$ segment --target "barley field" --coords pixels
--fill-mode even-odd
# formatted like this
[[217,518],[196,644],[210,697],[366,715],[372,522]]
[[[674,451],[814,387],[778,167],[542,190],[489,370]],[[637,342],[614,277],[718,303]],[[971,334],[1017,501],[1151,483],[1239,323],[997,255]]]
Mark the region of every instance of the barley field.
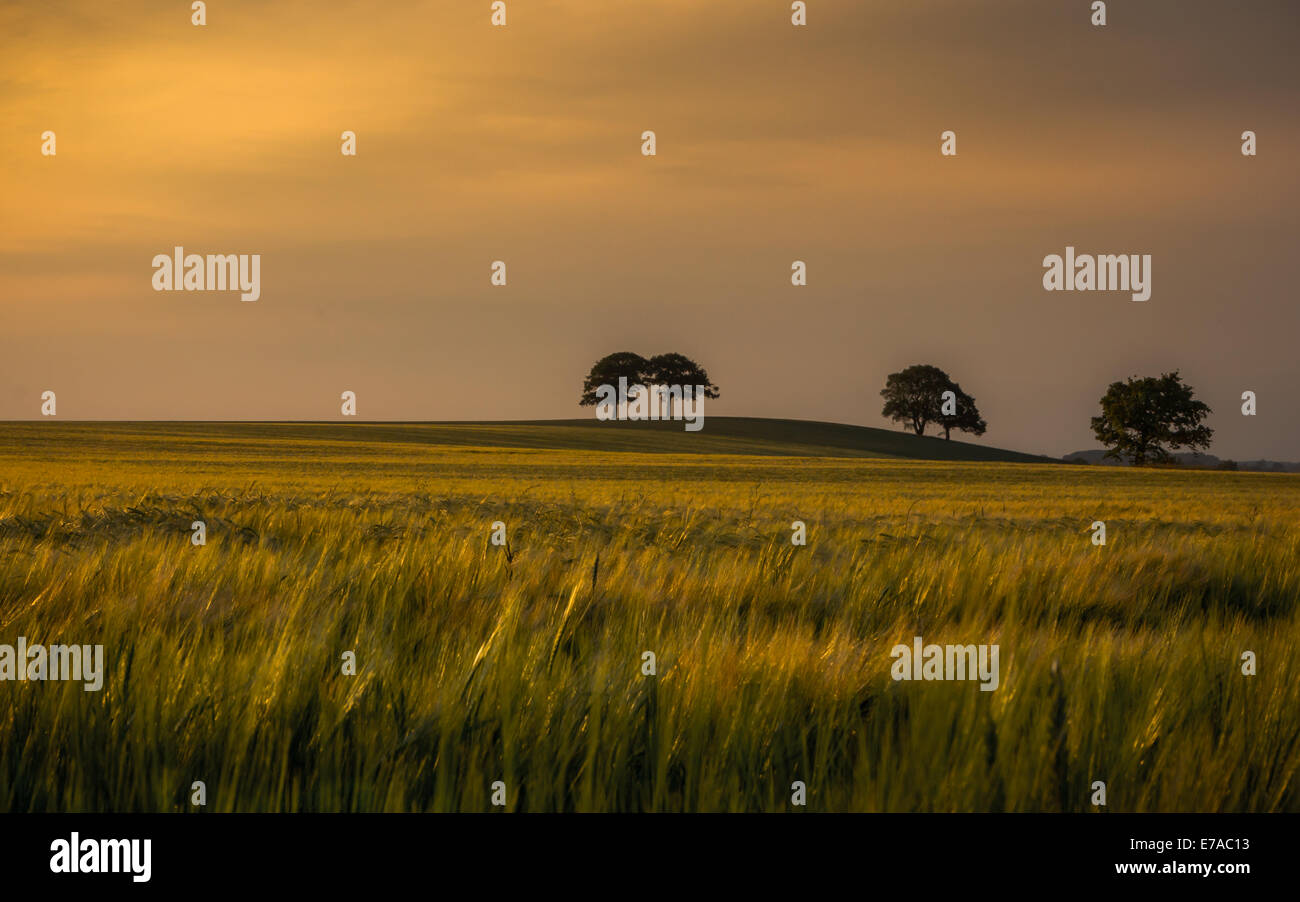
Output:
[[[207,785],[207,811],[493,811],[491,784],[504,782],[508,811],[1300,811],[1300,478],[1275,474],[1109,468],[1005,461],[910,460],[841,447],[791,449],[780,441],[715,438],[707,453],[687,453],[677,432],[637,450],[609,450],[542,427],[8,424],[0,425],[0,642],[103,644],[106,662],[102,691],[86,692],[80,682],[0,682],[0,811],[190,811],[193,781]],[[893,681],[890,648],[918,636],[935,643],[999,645],[1001,684]],[[793,521],[807,524],[807,546],[791,544]],[[1090,524],[1105,521],[1108,543],[1094,546]],[[793,782],[806,784],[807,806],[791,805]],[[1106,783],[1106,808],[1092,805],[1093,782]],[[491,544],[492,523],[505,523],[508,545]],[[193,521],[206,523],[206,545],[191,543]],[[1242,675],[1244,651],[1257,655],[1257,674]],[[344,652],[355,653],[356,675],[343,673]],[[643,674],[644,652],[654,653],[656,673]]]

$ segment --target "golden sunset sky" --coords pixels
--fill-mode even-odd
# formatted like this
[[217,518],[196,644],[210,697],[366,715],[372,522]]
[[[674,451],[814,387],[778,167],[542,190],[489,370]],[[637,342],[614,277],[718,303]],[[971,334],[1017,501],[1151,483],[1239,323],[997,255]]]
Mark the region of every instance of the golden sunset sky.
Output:
[[[1110,2],[1106,27],[1091,26],[1088,0],[808,0],[808,26],[793,27],[785,0],[507,0],[508,26],[491,27],[489,0],[366,3],[210,0],[205,27],[192,26],[189,0],[0,4],[0,419],[39,418],[41,391],[57,391],[60,419],[338,419],[341,391],[357,391],[359,419],[537,419],[593,415],[576,403],[589,364],[609,351],[682,352],[702,362],[723,391],[705,414],[804,418],[882,426],[880,390],[887,374],[915,362],[942,366],[975,397],[990,426],[983,443],[1056,455],[1097,445],[1087,425],[1110,381],[1178,369],[1214,411],[1216,455],[1300,460],[1299,298],[1300,4],[1289,2]],[[242,304],[235,293],[154,292],[151,259],[179,244],[192,253],[261,254],[262,299]],[[1082,253],[1152,254],[1153,292],[1145,304],[1115,292],[1044,292],[1042,259],[1070,245]],[[791,261],[808,262],[808,286],[790,285]],[[956,131],[958,156],[940,156],[940,132]],[[1240,416],[1242,391],[1258,393],[1259,415]],[[506,261],[509,285],[490,286],[489,266]],[[1257,132],[1259,156],[1242,156],[1240,134]],[[356,131],[358,156],[340,155],[342,131]],[[656,131],[658,156],[641,156],[641,134]],[[43,131],[57,133],[57,157],[41,156]]]

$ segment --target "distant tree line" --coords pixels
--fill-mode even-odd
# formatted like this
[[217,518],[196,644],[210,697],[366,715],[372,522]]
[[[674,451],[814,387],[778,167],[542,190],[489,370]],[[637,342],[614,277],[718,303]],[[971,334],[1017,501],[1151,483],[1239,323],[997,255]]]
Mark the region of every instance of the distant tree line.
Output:
[[[1101,399],[1101,414],[1091,419],[1092,432],[1107,449],[1106,458],[1126,460],[1136,465],[1171,462],[1174,448],[1208,449],[1214,431],[1203,422],[1212,410],[1198,399],[1176,371],[1156,377],[1132,378],[1111,384]],[[917,364],[888,375],[880,395],[885,399],[882,415],[921,436],[931,425],[942,431],[946,440],[954,430],[978,436],[986,433],[987,425],[973,397],[943,370],[930,364]],[[666,353],[647,358],[631,352],[615,352],[595,362],[584,381],[579,404],[589,406],[598,404],[597,391],[603,385],[617,386],[621,377],[630,386],[680,385],[703,386],[703,397],[716,400],[721,394],[702,365],[681,353]]]

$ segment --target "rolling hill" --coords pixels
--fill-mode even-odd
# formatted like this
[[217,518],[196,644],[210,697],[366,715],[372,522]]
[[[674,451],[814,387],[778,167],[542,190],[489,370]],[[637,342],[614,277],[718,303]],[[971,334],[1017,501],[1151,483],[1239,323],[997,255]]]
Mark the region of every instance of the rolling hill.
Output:
[[411,443],[429,446],[607,451],[611,452],[915,459],[932,460],[1060,463],[1049,458],[963,442],[869,427],[801,420],[729,417],[710,417],[701,432],[685,432],[681,422],[601,422],[591,419],[528,421],[399,423],[377,422],[105,422],[76,421],[16,422],[0,424],[0,446],[16,451],[33,443],[47,446],[52,439],[85,449],[99,445],[121,451],[124,445],[153,446],[163,455],[166,447],[208,442],[264,445],[269,452],[281,441],[351,444],[360,442]]

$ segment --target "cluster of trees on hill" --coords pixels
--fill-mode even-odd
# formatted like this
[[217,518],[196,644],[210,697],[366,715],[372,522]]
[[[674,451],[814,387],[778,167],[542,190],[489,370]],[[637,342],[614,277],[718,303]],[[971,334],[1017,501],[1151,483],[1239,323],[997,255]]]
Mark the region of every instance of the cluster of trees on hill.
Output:
[[[648,359],[631,352],[616,352],[598,360],[592,367],[584,381],[579,403],[583,406],[597,406],[600,418],[601,392],[605,390],[605,403],[615,401],[619,405],[628,404],[632,397],[646,397],[650,403],[650,418],[673,418],[674,410],[683,417],[687,416],[688,406],[703,399],[716,399],[720,397],[719,387],[712,382],[706,370],[695,361],[679,353],[659,354]],[[611,389],[620,393],[626,389],[630,396],[611,398],[608,393]]]
[[693,360],[679,353],[666,353],[647,358],[631,352],[616,352],[600,359],[592,367],[584,381],[579,404],[583,406],[597,405],[597,390],[603,385],[618,386],[620,377],[626,379],[628,385],[654,385],[703,386],[703,397],[710,399],[720,398],[718,386],[712,383],[706,370]]
[[[1198,399],[1176,371],[1156,377],[1132,378],[1111,384],[1101,400],[1101,414],[1090,420],[1095,437],[1107,448],[1106,458],[1124,460],[1138,466],[1150,463],[1169,463],[1175,459],[1171,451],[1179,448],[1208,449],[1214,430],[1203,423],[1212,410]],[[954,429],[982,436],[987,427],[972,397],[942,370],[930,365],[915,365],[889,375],[881,394],[885,399],[883,415],[912,429],[919,436],[931,423],[939,426],[947,439]]]
[[977,435],[983,435],[988,425],[981,416],[973,398],[968,394],[942,370],[932,365],[914,365],[887,377],[886,385],[880,394],[886,399],[882,415],[892,420],[907,424],[919,437],[932,422],[943,430],[945,439],[949,439],[953,429]]
[[[1214,431],[1203,422],[1212,410],[1198,399],[1176,371],[1156,377],[1132,378],[1111,384],[1101,399],[1101,414],[1090,420],[1095,437],[1107,448],[1106,457],[1140,464],[1172,462],[1174,448],[1208,449]],[[982,436],[988,428],[972,396],[938,366],[914,365],[889,375],[880,395],[886,400],[881,414],[922,436],[931,425],[941,429],[946,440],[954,430]],[[631,352],[617,352],[597,360],[584,381],[580,405],[595,405],[600,385],[617,385],[621,376],[630,385],[704,385],[704,398],[717,399],[721,394],[701,365],[679,353],[659,354],[648,359]]]

